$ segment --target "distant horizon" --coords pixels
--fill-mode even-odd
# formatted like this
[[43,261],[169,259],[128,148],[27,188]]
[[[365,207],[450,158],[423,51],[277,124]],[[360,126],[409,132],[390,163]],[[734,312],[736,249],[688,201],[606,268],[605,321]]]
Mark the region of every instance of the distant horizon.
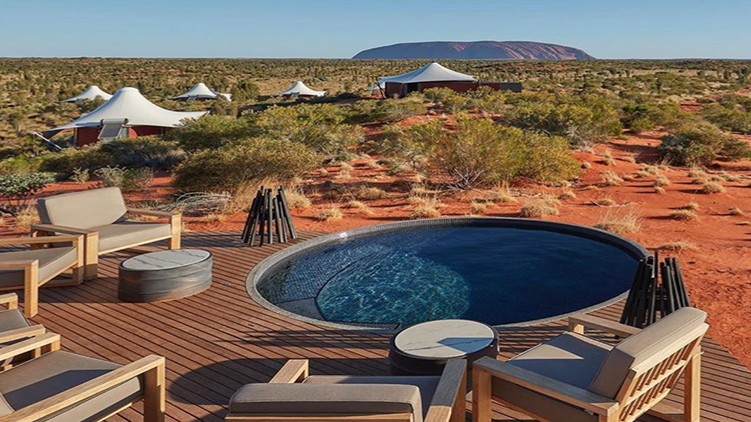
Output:
[[[469,0],[461,4],[413,0],[382,0],[376,8],[363,8],[362,3],[343,0],[257,0],[250,2],[223,0],[196,4],[173,0],[88,1],[84,0],[5,0],[0,18],[0,58],[75,58],[79,57],[126,58],[348,59],[364,49],[403,43],[448,40],[521,40],[556,44],[581,49],[601,60],[673,60],[688,59],[751,60],[751,30],[746,20],[751,14],[751,3],[737,0],[680,0],[613,2],[589,0],[509,0],[502,2],[490,0]],[[388,10],[399,10],[398,16],[389,15]]]

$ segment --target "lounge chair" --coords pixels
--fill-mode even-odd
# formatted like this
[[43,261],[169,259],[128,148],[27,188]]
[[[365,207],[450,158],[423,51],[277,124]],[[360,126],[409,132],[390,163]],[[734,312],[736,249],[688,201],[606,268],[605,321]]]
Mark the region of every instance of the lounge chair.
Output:
[[[32,325],[18,309],[18,296],[14,293],[8,293],[6,294],[0,294],[0,305],[4,305],[6,309],[0,310],[0,348],[8,346],[21,340],[36,336],[45,332],[45,328],[42,324]],[[22,359],[8,359],[0,363],[0,370],[8,369],[13,363],[19,363]]]
[[163,357],[151,355],[129,364],[121,365],[60,350],[60,335],[51,333],[45,333],[0,349],[0,360],[7,359],[37,350],[43,350],[41,355],[0,373],[0,422],[37,421],[98,421],[114,415],[140,400],[144,400],[144,420],[148,422],[163,422],[165,407],[165,361]]
[[[119,188],[107,188],[62,194],[39,199],[37,205],[42,224],[32,225],[32,232],[37,235],[48,235],[57,233],[83,235],[85,243],[85,279],[95,278],[97,273],[98,256],[104,254],[166,239],[170,240],[169,249],[179,249],[181,237],[181,214],[165,212],[127,208]],[[128,220],[127,214],[148,216],[169,219],[168,223],[147,222]]]
[[229,413],[224,420],[233,422],[260,421],[356,421],[457,422],[465,420],[466,364],[464,360],[456,359],[448,362],[441,376],[309,376],[307,360],[289,360],[268,384],[247,384],[236,392],[230,400]]
[[[698,309],[687,307],[674,312],[643,330],[590,316],[572,317],[569,322],[570,331],[504,362],[489,358],[482,358],[473,364],[473,421],[478,422],[490,421],[492,398],[541,421],[592,422],[632,422],[645,413],[667,420],[694,422],[699,421],[700,357],[700,343],[709,326],[705,322],[706,314]],[[584,336],[584,327],[606,331],[625,339],[613,347]],[[660,402],[674,387],[684,372],[683,410]]]
[[[4,238],[0,238],[0,246],[29,245],[36,249],[0,252],[0,291],[24,289],[24,315],[29,318],[35,316],[38,312],[39,288],[46,284],[50,286],[63,286],[80,284],[83,280],[83,267],[84,263],[83,246],[83,236],[77,235],[68,236]],[[73,271],[70,279],[54,279],[64,272],[69,270]],[[56,247],[41,248],[55,243]]]

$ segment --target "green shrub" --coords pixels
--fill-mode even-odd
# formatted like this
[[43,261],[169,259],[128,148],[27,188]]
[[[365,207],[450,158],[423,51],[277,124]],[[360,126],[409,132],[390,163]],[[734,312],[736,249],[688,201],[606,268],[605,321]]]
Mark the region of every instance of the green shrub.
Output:
[[107,166],[95,170],[94,175],[99,179],[101,184],[105,187],[115,187],[122,188],[124,187],[125,179],[126,169],[118,167],[113,167]]
[[167,170],[171,169],[185,159],[185,152],[181,150],[177,142],[173,141],[165,140],[160,137],[152,136],[141,137],[117,140],[111,142],[103,143],[100,147],[100,151],[111,156],[114,164],[118,166],[127,168],[146,167],[157,168]]
[[40,170],[42,159],[39,157],[34,157],[23,155],[4,159],[0,163],[0,175],[4,175],[18,173],[28,173],[37,172]]
[[135,191],[142,191],[149,188],[153,180],[153,170],[145,167],[129,169],[118,167],[103,167],[93,172],[99,178],[101,185],[105,187],[117,187],[126,192]]
[[72,174],[70,177],[71,180],[79,184],[83,184],[87,182],[88,181],[90,177],[90,173],[88,169],[83,169],[77,168],[75,169],[74,169]]
[[676,133],[663,137],[659,149],[662,158],[674,165],[685,166],[694,166],[707,165],[716,159],[727,160],[735,160],[751,156],[751,150],[747,143],[733,136],[723,132],[711,124],[703,124],[683,129]]
[[239,139],[257,135],[257,131],[252,125],[250,120],[245,118],[237,118],[225,116],[214,116],[210,115],[194,120],[188,121],[184,125],[167,132],[166,139],[176,141],[182,149],[188,152],[192,152],[200,150],[218,148],[222,146],[233,142]]
[[5,175],[0,178],[0,195],[12,204],[19,205],[21,202],[30,197],[50,183],[55,182],[54,174],[42,172],[35,172],[33,173],[18,173]]
[[73,173],[74,169],[85,169],[92,171],[104,167],[116,165],[116,161],[111,155],[106,153],[101,150],[101,144],[96,144],[77,148],[68,148],[61,152],[57,153],[43,154],[40,166],[41,171],[57,173],[62,179],[68,179]]
[[726,103],[722,105],[716,104],[711,104],[704,107],[702,114],[706,119],[724,130],[746,133],[751,133],[751,112],[746,111],[740,106],[733,103]]
[[370,100],[359,101],[349,106],[346,122],[356,124],[379,122],[386,123],[399,121],[411,116],[426,114],[427,110],[426,106],[421,102],[419,98],[412,97],[404,99]]
[[441,122],[437,120],[431,121],[410,126],[406,128],[398,125],[393,125],[385,126],[375,147],[375,152],[379,154],[396,160],[408,162],[411,166],[416,167],[433,143],[433,141],[443,135],[443,130]]
[[303,176],[320,162],[318,157],[305,145],[294,142],[260,138],[250,138],[239,141],[232,145],[209,151],[202,151],[190,156],[176,168],[173,184],[179,190],[185,192],[234,192],[246,184],[269,179],[282,182]]

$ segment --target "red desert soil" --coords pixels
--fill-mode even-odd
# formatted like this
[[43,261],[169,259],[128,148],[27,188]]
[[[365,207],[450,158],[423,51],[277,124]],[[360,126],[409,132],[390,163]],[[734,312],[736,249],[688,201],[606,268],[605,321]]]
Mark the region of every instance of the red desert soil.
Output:
[[[638,232],[624,235],[653,250],[671,242],[690,242],[696,250],[662,251],[663,256],[677,256],[680,260],[693,304],[709,312],[712,336],[727,348],[747,366],[751,366],[751,282],[751,161],[718,164],[710,173],[729,175],[734,181],[725,181],[726,193],[704,194],[698,192],[701,186],[693,183],[687,169],[662,167],[661,173],[671,181],[661,194],[654,190],[655,175],[636,175],[644,166],[632,162],[634,157],[639,163],[655,163],[660,133],[646,133],[638,137],[630,136],[601,145],[591,152],[576,152],[579,161],[590,163],[591,167],[583,171],[581,179],[570,188],[555,188],[529,184],[516,185],[511,187],[518,197],[518,203],[491,204],[483,215],[516,217],[525,198],[544,193],[557,194],[570,189],[577,198],[561,200],[560,215],[546,218],[592,226],[606,213],[621,209],[634,210],[641,216],[641,227]],[[414,206],[407,202],[409,186],[416,181],[413,175],[388,176],[385,169],[373,169],[365,158],[351,161],[354,168],[349,177],[340,177],[338,166],[328,167],[326,173],[317,170],[304,184],[306,194],[314,202],[311,208],[292,210],[297,230],[333,232],[366,225],[409,219]],[[332,189],[332,182],[336,187],[365,185],[382,189],[388,193],[384,199],[364,200],[374,213],[369,216],[347,206],[348,198],[325,199],[326,193]],[[186,228],[191,231],[213,231],[240,230],[244,223],[244,212],[218,218],[186,217]],[[439,208],[443,216],[469,215],[472,198],[481,196],[482,191],[453,193],[445,190],[437,194],[443,206]],[[169,177],[163,176],[155,179],[152,187],[146,192],[126,195],[129,201],[158,201],[170,194]],[[697,219],[689,221],[678,221],[667,217],[677,208],[692,202],[698,204]],[[82,185],[67,182],[53,185],[45,189],[40,195],[91,188],[94,182]],[[344,218],[336,221],[319,221],[315,217],[323,208],[340,206]],[[621,185],[604,187],[601,175],[605,172],[613,172],[626,179]],[[614,206],[599,206],[594,202],[608,197],[615,201]],[[605,163],[606,150],[610,150],[615,161],[610,166]]]

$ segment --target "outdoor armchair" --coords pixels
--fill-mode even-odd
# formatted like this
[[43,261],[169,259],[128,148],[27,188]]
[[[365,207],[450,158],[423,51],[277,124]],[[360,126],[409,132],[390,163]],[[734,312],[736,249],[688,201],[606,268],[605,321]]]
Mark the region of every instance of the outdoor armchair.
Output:
[[448,362],[441,376],[309,376],[308,360],[289,360],[268,384],[248,384],[239,389],[230,400],[229,413],[224,420],[233,422],[258,421],[296,421],[301,422],[354,421],[454,422],[465,421],[466,369],[466,360],[456,359]]
[[[7,293],[5,294],[0,294],[0,348],[5,347],[21,340],[39,335],[45,333],[45,328],[42,324],[36,325],[32,325],[25,317],[18,308],[18,296],[14,293]],[[0,362],[0,370],[8,369],[12,364],[18,363],[26,357],[22,356],[16,359],[10,359]]]
[[[39,288],[46,284],[57,286],[77,285],[83,281],[83,267],[84,263],[83,246],[83,236],[77,235],[61,235],[41,238],[36,237],[0,238],[0,247],[5,247],[21,245],[30,245],[33,249],[25,250],[12,250],[0,253],[0,291],[24,289],[24,316],[33,318],[38,312]],[[54,279],[68,270],[72,271],[70,279]]]
[[[111,187],[56,195],[38,199],[37,206],[42,224],[32,225],[32,235],[71,234],[84,236],[85,279],[96,278],[98,263],[98,256],[104,254],[162,240],[169,239],[169,249],[179,249],[181,237],[181,214],[175,213],[127,208],[119,188]],[[128,220],[128,214],[162,218],[167,219],[167,223]]]
[[60,335],[51,333],[45,333],[0,349],[0,360],[9,359],[31,351],[40,350],[40,356],[0,373],[0,422],[43,421],[99,421],[116,414],[139,400],[144,400],[144,420],[148,422],[160,422],[164,420],[165,402],[165,361],[163,357],[151,355],[125,365],[120,365],[106,361],[60,350]]
[[[695,422],[699,420],[700,358],[700,343],[709,326],[705,323],[706,313],[689,307],[680,309],[642,330],[586,315],[572,317],[569,322],[570,330],[505,362],[484,357],[473,364],[473,421],[478,422],[491,421],[491,401],[494,399],[512,408],[542,421],[561,422],[632,422],[645,413],[667,420]],[[613,347],[584,336],[584,327],[606,331],[624,339]],[[660,402],[670,393],[684,372],[683,410]]]

